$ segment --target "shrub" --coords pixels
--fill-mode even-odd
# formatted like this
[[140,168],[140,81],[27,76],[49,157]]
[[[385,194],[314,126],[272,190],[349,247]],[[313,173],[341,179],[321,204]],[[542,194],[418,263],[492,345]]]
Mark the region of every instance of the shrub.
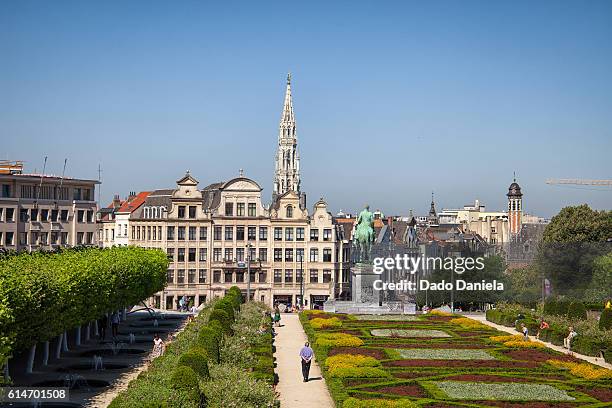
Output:
[[221,327],[224,334],[231,334],[232,331],[231,326],[233,322],[226,311],[221,309],[215,309],[210,313],[209,321],[218,321]]
[[323,333],[316,336],[315,344],[319,346],[328,347],[358,347],[364,344],[363,340],[358,337],[349,334],[343,333]]
[[539,342],[534,341],[516,340],[510,340],[512,341],[507,341],[503,343],[505,346],[513,348],[545,348],[547,347],[543,344]]
[[228,318],[232,323],[235,319],[235,313],[234,306],[231,299],[226,297],[224,297],[219,301],[215,304],[214,309],[219,310],[225,311],[228,316]]
[[315,318],[310,321],[310,325],[314,328],[316,329],[333,328],[338,328],[342,326],[342,321],[336,317],[326,319],[322,318]]
[[452,313],[445,312],[440,310],[435,309],[428,312],[427,315],[432,316],[441,316],[445,317],[452,316]]
[[375,367],[353,367],[338,366],[329,370],[330,376],[336,378],[384,378],[390,376],[387,372],[382,369]]
[[612,329],[612,309],[608,308],[607,308],[602,311],[599,322],[599,326],[600,330],[607,330]]
[[211,367],[211,375],[212,381],[207,382],[204,392],[206,395],[208,406],[213,407],[238,407],[242,408],[265,407],[275,407],[274,402],[276,398],[275,392],[272,386],[263,381],[257,381],[253,376],[241,369],[229,364],[219,364]]
[[553,298],[545,302],[544,307],[544,314],[547,315],[559,315],[558,310],[559,310],[557,301]]
[[339,354],[327,358],[325,361],[325,366],[330,370],[340,367],[375,367],[380,366],[380,361],[374,358],[369,356],[349,354]]
[[586,308],[585,307],[583,303],[579,302],[572,302],[569,306],[567,312],[567,317],[570,319],[586,320],[587,316]]
[[612,371],[605,368],[600,368],[588,363],[580,363],[568,362],[557,360],[551,359],[546,362],[557,368],[565,369],[569,369],[571,374],[583,378],[591,380],[595,380],[612,378]]
[[192,350],[188,352],[181,355],[178,362],[178,366],[183,366],[190,367],[197,374],[202,378],[205,379],[209,378],[208,360],[205,355],[197,351]]
[[190,401],[200,400],[199,383],[197,373],[192,368],[185,366],[177,366],[172,373],[171,382],[171,387],[176,390],[184,394]]
[[325,313],[324,311],[316,309],[312,309],[310,310],[304,310],[302,313],[307,316],[310,315],[322,314]]
[[198,336],[198,345],[204,349],[208,358],[215,363],[219,363],[220,359],[220,331],[216,330],[209,325],[204,327],[200,329]]
[[405,399],[394,400],[378,399],[374,399],[360,400],[353,397],[349,397],[343,402],[342,408],[417,408],[420,406],[418,404],[412,401]]
[[497,342],[502,342],[502,343],[510,341],[519,341],[523,340],[523,336],[521,335],[503,335],[499,336],[492,336],[488,338],[491,340]]

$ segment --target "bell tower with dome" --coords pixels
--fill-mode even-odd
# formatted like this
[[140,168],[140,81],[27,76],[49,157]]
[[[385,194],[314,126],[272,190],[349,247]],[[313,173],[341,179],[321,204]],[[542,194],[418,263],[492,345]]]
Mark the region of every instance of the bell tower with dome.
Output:
[[521,188],[516,181],[516,176],[510,186],[507,194],[508,200],[508,206],[509,238],[510,241],[514,239],[520,232],[522,223],[522,212],[523,208],[522,203],[522,195]]

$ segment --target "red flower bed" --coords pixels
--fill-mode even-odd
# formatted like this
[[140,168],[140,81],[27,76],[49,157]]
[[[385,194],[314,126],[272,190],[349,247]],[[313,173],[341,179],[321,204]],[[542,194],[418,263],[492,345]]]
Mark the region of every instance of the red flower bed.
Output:
[[[477,374],[462,374],[460,375],[455,375],[445,378],[445,380],[469,381],[486,382],[515,382],[530,383],[535,381],[532,379],[517,377],[509,377],[493,375]],[[543,379],[564,380],[566,379],[566,377],[553,375],[542,375],[538,374],[537,378]]]
[[359,330],[342,330],[339,332],[353,335],[358,336],[362,335],[362,332]]
[[475,403],[482,404],[482,405],[498,407],[503,408],[566,408],[579,406],[582,404],[572,403],[550,402],[515,402],[493,401],[486,401],[472,401]]
[[452,320],[450,319],[457,318],[454,316],[426,316],[427,320],[434,321],[441,321],[446,322]]
[[526,349],[518,349],[504,352],[504,354],[516,360],[532,361],[539,362],[544,362],[548,360],[553,359],[564,361],[573,362],[582,362],[574,357],[564,354],[559,354],[555,355],[542,351],[538,350]]
[[603,402],[612,402],[612,389],[606,388],[598,388],[576,387],[577,390],[586,394]]
[[426,397],[427,395],[421,386],[414,384],[412,385],[405,385],[389,386],[378,388],[369,388],[363,389],[364,391],[384,393],[385,394],[390,394],[402,396],[419,397]]
[[426,367],[464,367],[468,368],[477,367],[502,368],[534,368],[538,367],[539,363],[532,361],[508,361],[486,360],[395,360],[393,361],[383,363],[384,366],[393,367],[417,367],[421,366]]
[[384,351],[379,349],[366,348],[350,347],[339,347],[331,349],[328,353],[328,356],[331,356],[339,354],[348,354],[363,355],[373,357],[380,360],[386,358]]
[[395,378],[406,379],[412,379],[436,375],[438,374],[434,372],[416,371],[401,371],[403,372],[394,373]]

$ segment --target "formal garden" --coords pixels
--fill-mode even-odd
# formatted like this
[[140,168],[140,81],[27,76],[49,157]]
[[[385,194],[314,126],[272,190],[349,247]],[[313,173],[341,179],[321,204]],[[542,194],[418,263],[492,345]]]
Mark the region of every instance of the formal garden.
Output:
[[362,316],[331,314],[318,311],[307,311],[300,315],[301,322],[311,342],[331,394],[337,406],[346,408],[367,407],[531,407],[571,407],[578,406],[603,407],[612,405],[612,371],[554,351],[537,342],[523,340],[522,336],[502,333],[480,322],[460,316],[437,312],[417,316]]

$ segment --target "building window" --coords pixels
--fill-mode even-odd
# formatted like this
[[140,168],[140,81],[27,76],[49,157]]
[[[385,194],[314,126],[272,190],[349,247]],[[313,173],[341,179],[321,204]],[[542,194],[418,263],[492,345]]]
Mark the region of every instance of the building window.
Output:
[[195,283],[195,279],[196,271],[195,269],[189,269],[188,272],[188,283],[191,284]]
[[154,225],[152,228],[152,236],[153,234],[152,238],[153,240],[157,240],[157,229]]
[[202,284],[206,283],[207,270],[205,269],[199,269],[198,280],[199,283]]
[[201,262],[205,262],[207,259],[207,248],[200,248],[199,253],[199,261]]
[[136,227],[134,226],[132,226],[131,231],[131,239],[136,239]]
[[285,261],[288,262],[293,262],[293,249],[291,248],[286,248],[285,251]]
[[199,239],[202,241],[206,241],[207,239],[207,227],[203,226],[201,226],[199,231],[200,231]]
[[327,269],[324,269],[323,272],[323,283],[327,283],[331,282],[331,270]]
[[244,248],[236,248],[236,261],[239,262],[244,262]]
[[[6,221],[9,222],[13,222],[14,220],[14,209],[12,208],[7,208],[6,211]],[[56,214],[56,220],[57,218],[57,210],[54,210]]]
[[286,208],[286,218],[293,218],[293,206],[289,205]]
[[331,262],[332,260],[332,251],[330,248],[326,248],[324,249],[323,250],[323,262]]
[[324,229],[323,234],[323,241],[329,241],[331,240],[332,230],[330,229]]
[[280,269],[275,269],[274,272],[274,283],[282,283],[282,270]]
[[245,214],[245,204],[243,203],[237,203],[237,216],[244,216]]
[[285,283],[292,283],[293,281],[293,270],[289,269],[286,269],[285,272]]
[[67,222],[69,217],[69,213],[68,210],[61,210],[60,219],[63,222]]
[[267,262],[267,248],[259,248],[259,261],[263,262]]
[[280,227],[275,227],[274,230],[274,240],[277,241],[282,241],[282,228]]
[[160,226],[157,227],[158,233],[158,240],[162,241],[162,227]]
[[225,240],[228,241],[232,241],[233,239],[233,233],[234,229],[233,226],[225,226]]
[[319,239],[319,230],[317,229],[311,229],[310,232],[310,241],[318,241]]
[[268,232],[268,228],[266,227],[259,227],[259,240],[262,241],[267,241]]
[[302,248],[297,248],[296,251],[296,261],[301,262],[299,261],[304,261],[304,249]]
[[227,283],[232,283],[233,281],[233,273],[230,271],[225,271],[224,276],[224,282]]
[[177,258],[178,262],[184,262],[185,260],[185,248],[178,248],[178,254]]
[[179,284],[183,284],[185,280],[185,270],[183,269],[178,269],[177,274],[177,283]]
[[196,260],[196,248],[189,248],[188,257],[188,262],[195,262]]
[[226,202],[225,205],[225,215],[228,216],[233,216],[233,203],[229,202]]
[[185,240],[185,233],[186,227],[182,226],[179,226],[178,229],[178,240]]
[[297,227],[296,230],[296,241],[304,241],[304,228],[302,227]]
[[14,245],[14,232],[8,232],[8,230],[5,234],[5,245],[10,246]]
[[256,260],[256,249],[254,247],[250,247],[249,250],[249,258],[247,258],[251,261]]
[[[89,244],[93,244],[94,239],[93,238],[93,232],[87,232],[86,235],[86,243]],[[43,233],[43,244],[46,245],[46,239],[47,233]]]
[[11,196],[11,186],[7,184],[3,184],[2,186],[1,193],[1,197],[6,198],[10,198]]
[[221,271],[219,270],[214,270],[213,273],[213,283],[220,283],[221,279]]
[[28,222],[28,210],[26,209],[20,209],[20,222]]
[[310,283],[319,283],[318,270],[319,269],[310,269]]
[[242,271],[236,271],[236,283],[243,283],[244,281],[244,277],[245,273]]
[[274,248],[274,261],[277,262],[282,262],[282,249],[280,248]]
[[222,239],[222,227],[220,226],[215,226],[214,229],[214,240],[218,241]]
[[38,221],[38,209],[34,209],[34,208],[30,210],[30,217],[31,221]]
[[221,260],[221,248],[214,248],[213,251],[213,261],[216,262],[220,262]]
[[316,248],[311,248],[310,251],[310,262],[318,262],[318,249]]
[[267,273],[265,271],[261,271],[259,272],[258,281],[260,283],[266,283],[267,281]]
[[[151,227],[149,226],[147,226],[147,240],[151,240]],[[120,234],[121,230],[120,225],[118,229],[118,234]],[[179,234],[180,236],[180,231]]]
[[[42,222],[46,222],[48,221],[49,211],[48,209],[42,209],[41,212],[41,220]],[[1,211],[0,213],[0,219],[1,217]]]
[[178,209],[178,218],[185,218],[185,206],[179,206]]
[[174,283],[174,271],[172,269],[168,269],[167,272],[167,282],[170,283]]
[[253,241],[256,240],[256,227],[252,226],[249,226],[248,229],[248,236],[247,236],[249,241]]
[[236,229],[236,240],[240,241],[244,241],[245,237],[244,232],[245,234],[245,230],[244,226],[237,226]]
[[249,203],[248,206],[248,216],[251,217],[256,217],[256,204],[254,203]]
[[290,227],[286,227],[288,228],[285,228],[285,240],[288,241],[293,241],[293,235],[294,229]]
[[[167,229],[167,240],[172,241],[175,239],[175,227],[173,226],[168,226]],[[140,239],[140,237],[137,238]]]
[[301,283],[303,278],[303,274],[301,269],[297,269],[296,272],[296,281],[297,283]]
[[233,248],[225,248],[224,259],[224,261],[229,262],[233,261],[234,257],[233,256]]
[[195,206],[189,206],[189,218],[191,219],[195,219],[196,217],[196,211],[197,207]]
[[189,227],[189,240],[196,240],[197,228],[195,227]]
[[83,245],[84,243],[84,233],[82,232],[77,232],[77,245]]
[[175,252],[174,248],[168,248],[167,251],[167,256],[169,261],[172,262],[174,261],[174,252]]

